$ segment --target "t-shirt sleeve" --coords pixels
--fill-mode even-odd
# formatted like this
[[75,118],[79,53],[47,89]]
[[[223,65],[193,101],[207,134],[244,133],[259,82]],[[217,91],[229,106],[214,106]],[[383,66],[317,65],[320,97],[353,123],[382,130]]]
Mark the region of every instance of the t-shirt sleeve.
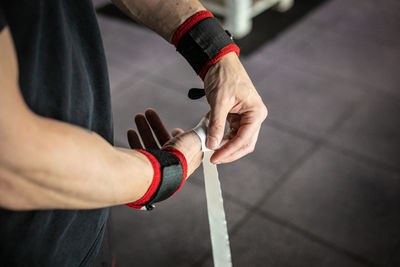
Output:
[[0,30],[1,32],[3,28],[7,25],[3,10],[3,8],[0,2]]

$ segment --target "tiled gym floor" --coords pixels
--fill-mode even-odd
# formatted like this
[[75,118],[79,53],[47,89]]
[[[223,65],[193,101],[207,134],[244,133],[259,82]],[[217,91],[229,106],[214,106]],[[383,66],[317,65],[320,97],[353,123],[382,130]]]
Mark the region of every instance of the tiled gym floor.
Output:
[[[303,267],[381,266],[390,267],[400,266],[400,2],[396,0],[379,1],[371,0],[329,0],[278,37],[242,60],[269,109],[270,114],[261,131],[256,152],[234,163],[219,166],[225,200],[234,266]],[[156,108],[170,130],[177,126],[188,130],[209,110],[205,100],[191,101],[186,96],[188,88],[202,85],[188,65],[175,51],[173,47],[156,35],[142,27],[100,15],[99,19],[109,66],[115,127],[115,145],[127,146],[125,134],[127,128],[134,127],[133,116],[149,107]],[[153,212],[139,212],[123,206],[112,209],[112,247],[115,253],[117,266],[212,266],[212,261],[202,173],[199,169],[175,197],[159,205]],[[105,1],[95,1],[99,5]]]

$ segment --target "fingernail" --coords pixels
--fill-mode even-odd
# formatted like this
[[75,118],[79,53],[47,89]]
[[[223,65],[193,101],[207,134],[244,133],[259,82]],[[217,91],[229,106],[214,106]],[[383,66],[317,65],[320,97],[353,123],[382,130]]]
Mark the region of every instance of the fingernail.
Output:
[[218,144],[217,143],[217,139],[213,137],[209,136],[208,135],[206,144],[209,149],[216,149]]
[[213,164],[215,165],[220,164],[220,161],[214,161]]

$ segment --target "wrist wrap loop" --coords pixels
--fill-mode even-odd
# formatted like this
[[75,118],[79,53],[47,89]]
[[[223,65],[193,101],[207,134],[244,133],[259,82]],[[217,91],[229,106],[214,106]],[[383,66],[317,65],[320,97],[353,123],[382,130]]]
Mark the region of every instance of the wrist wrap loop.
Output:
[[209,68],[216,63],[225,55],[231,52],[235,52],[239,56],[240,49],[233,41],[229,33],[225,31],[211,13],[207,11],[200,11],[189,18],[180,26],[173,36],[172,41],[178,52],[182,54],[196,72],[203,80]]
[[164,150],[156,150],[152,149],[146,150],[136,149],[136,151],[140,152],[146,156],[150,161],[154,170],[153,180],[148,190],[142,198],[134,202],[126,204],[127,206],[138,209],[151,210],[154,208],[154,203],[162,201],[173,195],[182,187],[187,175],[187,163],[183,153],[176,149],[172,148],[168,148]]

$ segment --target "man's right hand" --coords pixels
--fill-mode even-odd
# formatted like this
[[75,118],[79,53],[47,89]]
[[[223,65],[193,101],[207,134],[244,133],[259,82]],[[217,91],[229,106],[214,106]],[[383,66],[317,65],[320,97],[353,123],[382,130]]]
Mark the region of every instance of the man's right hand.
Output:
[[[147,109],[144,115],[139,113],[135,117],[135,121],[139,134],[139,135],[132,129],[128,130],[128,141],[132,149],[154,149],[175,148],[182,152],[185,156],[188,166],[188,177],[193,173],[195,169],[199,167],[202,159],[203,153],[201,150],[201,143],[200,139],[195,132],[191,131],[184,132],[182,129],[176,128],[172,130],[172,138],[171,136],[158,115],[154,109]],[[143,145],[141,144],[139,136],[140,134]],[[155,136],[153,136],[152,131],[154,132]]]

